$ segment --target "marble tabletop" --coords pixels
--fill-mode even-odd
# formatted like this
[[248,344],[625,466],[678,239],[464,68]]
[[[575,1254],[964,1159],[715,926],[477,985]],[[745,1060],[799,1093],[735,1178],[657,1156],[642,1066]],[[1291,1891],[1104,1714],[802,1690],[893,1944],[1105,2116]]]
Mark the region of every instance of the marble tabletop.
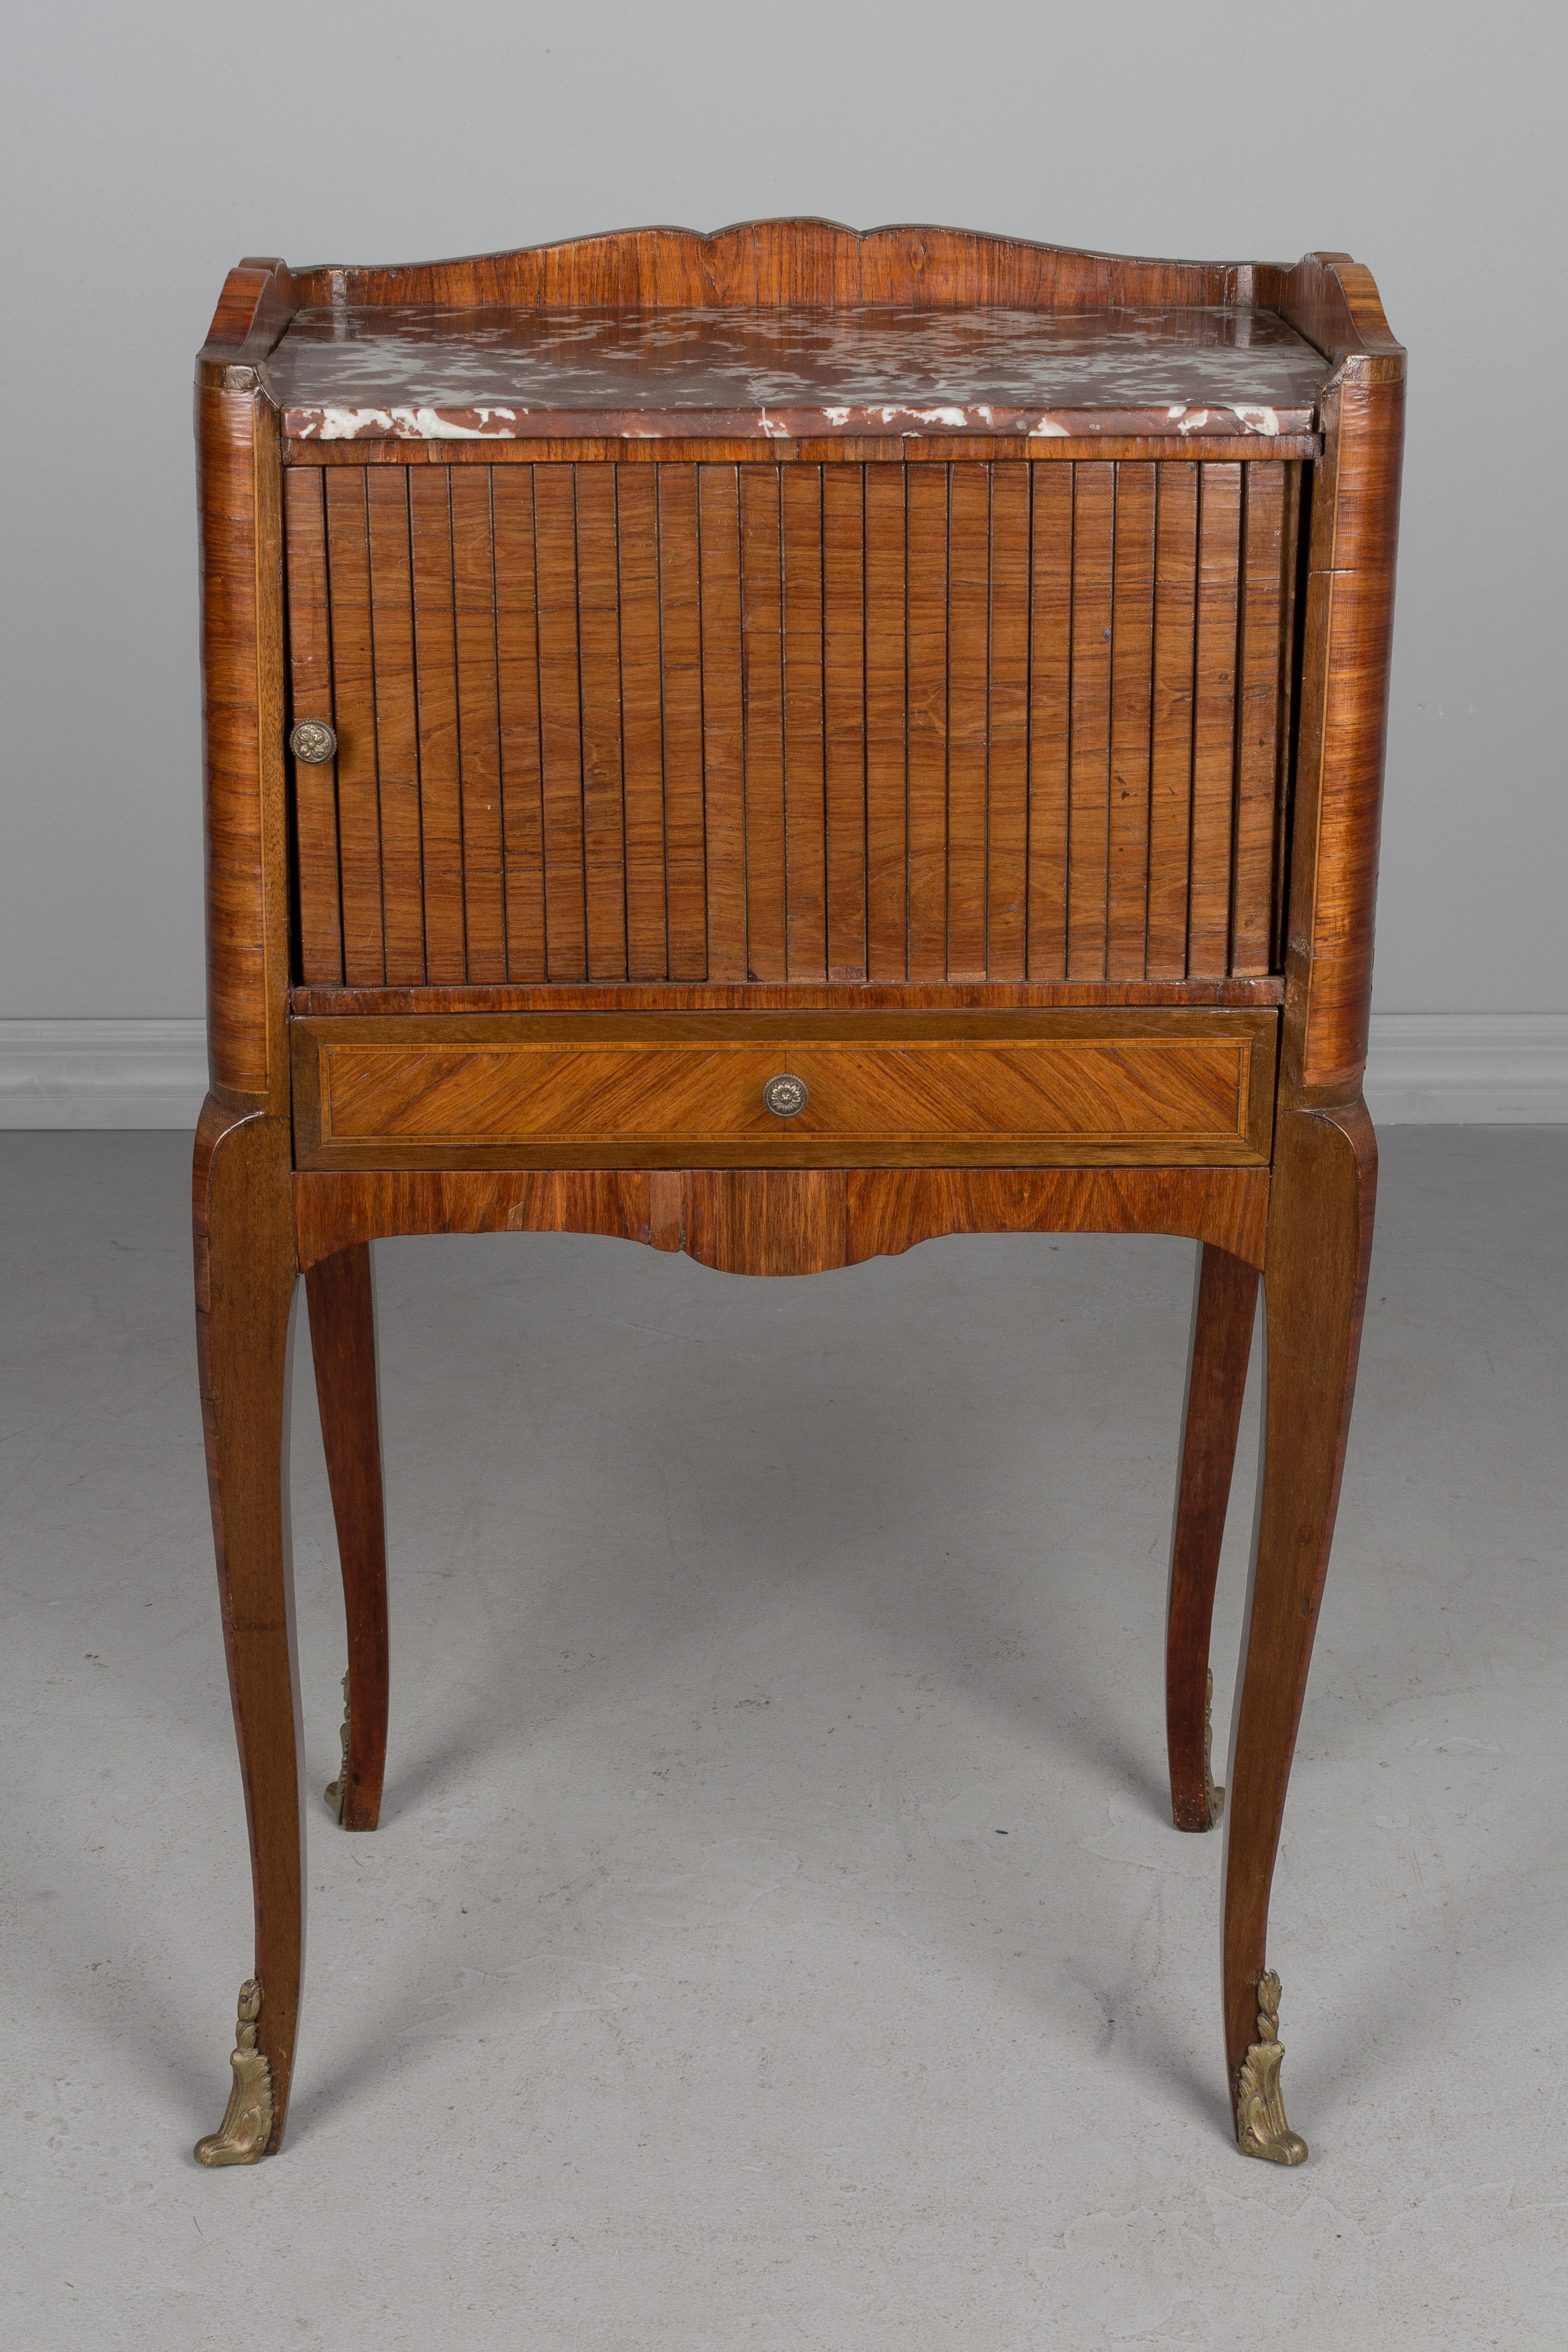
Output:
[[324,440],[713,436],[772,440],[847,436],[917,438],[951,434],[1051,438],[1108,436],[1274,437],[1310,433],[1331,362],[1270,311],[1211,308],[1051,313],[997,309],[937,310],[908,307],[549,311],[423,307],[328,308],[300,310],[265,365],[264,379],[289,438]]

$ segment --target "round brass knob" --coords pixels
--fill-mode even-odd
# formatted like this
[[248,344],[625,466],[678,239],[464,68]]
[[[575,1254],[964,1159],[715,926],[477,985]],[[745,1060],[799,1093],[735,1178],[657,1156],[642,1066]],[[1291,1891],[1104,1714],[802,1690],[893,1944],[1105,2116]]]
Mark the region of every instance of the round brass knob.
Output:
[[764,1106],[776,1116],[786,1118],[795,1117],[805,1108],[809,1098],[808,1090],[805,1081],[793,1074],[782,1073],[770,1079],[763,1090]]
[[302,720],[293,727],[289,739],[289,749],[295,758],[308,764],[321,764],[332,759],[337,751],[337,738],[331,725],[320,720]]

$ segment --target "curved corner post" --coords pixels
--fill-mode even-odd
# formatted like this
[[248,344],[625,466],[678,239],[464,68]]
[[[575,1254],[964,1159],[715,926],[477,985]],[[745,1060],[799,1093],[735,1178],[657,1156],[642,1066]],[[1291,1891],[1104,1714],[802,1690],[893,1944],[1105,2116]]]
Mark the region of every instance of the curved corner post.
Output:
[[1166,1717],[1173,1819],[1179,1829],[1204,1832],[1219,1822],[1225,1796],[1212,1778],[1210,1710],[1213,1684],[1209,1657],[1213,1607],[1256,1313],[1259,1270],[1225,1250],[1205,1243],[1199,1250],[1184,1419],[1184,1448],[1173,1522],[1167,1620]]
[[241,2004],[234,2094],[222,2129],[196,2151],[207,2164],[253,2161],[279,2145],[286,2119],[300,1997],[305,1895],[301,1787],[302,1756],[287,1490],[290,1345],[296,1272],[288,1127],[263,1113],[235,1115],[209,1097],[197,1132],[193,1184],[198,1363],[222,1618],[250,1840],[255,1908],[255,1965]]
[[348,1643],[342,1764],[339,1778],[326,1790],[328,1804],[347,1830],[374,1830],[377,1823],[385,1766],[389,1674],[386,1570],[373,1269],[370,1245],[363,1242],[330,1255],[306,1268],[305,1278],[316,1386],[343,1581]]
[[[1226,1844],[1224,1993],[1228,2071],[1244,2152],[1297,2162],[1306,2148],[1286,2131],[1278,2101],[1279,2033],[1260,2027],[1259,2015],[1278,2016],[1278,1983],[1265,2000],[1268,1899],[1289,1773],[1335,1520],[1358,1356],[1373,1225],[1377,1152],[1370,1121],[1359,1102],[1335,1110],[1285,1112],[1279,1121],[1264,1273],[1266,1349],[1263,1471],[1230,1759]],[[1267,2129],[1258,2117],[1279,2111]]]

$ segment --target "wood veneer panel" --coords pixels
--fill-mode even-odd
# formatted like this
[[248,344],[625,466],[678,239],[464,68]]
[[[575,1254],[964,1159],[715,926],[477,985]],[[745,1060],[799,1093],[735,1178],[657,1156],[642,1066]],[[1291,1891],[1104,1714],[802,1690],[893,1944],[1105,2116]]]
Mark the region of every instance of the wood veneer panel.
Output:
[[743,981],[748,978],[744,728],[742,713],[742,611],[739,477],[733,466],[703,466],[698,469],[701,595],[702,719],[708,887],[708,975],[711,980]]
[[1158,474],[1151,761],[1148,934],[1145,968],[1150,978],[1179,978],[1187,972],[1188,898],[1191,820],[1199,468],[1163,465]]
[[693,466],[675,465],[656,469],[661,625],[662,741],[668,974],[671,979],[703,979],[708,970],[707,862],[704,799],[701,596],[698,512],[698,471]]
[[574,468],[542,467],[534,471],[534,520],[544,842],[546,969],[551,980],[583,980],[588,975],[584,879],[584,845]]
[[[1161,1167],[1134,1170],[858,1170],[848,1171],[847,1263],[902,1252],[928,1239],[960,1233],[1071,1232],[1156,1233],[1192,1237],[1225,1249],[1256,1268],[1263,1260],[1269,1184],[1268,1169],[1184,1169]],[[296,1178],[297,1185],[334,1180]]]
[[947,753],[947,976],[976,979],[986,974],[987,830],[987,753],[989,723],[991,499],[989,467],[958,462],[950,471]]
[[783,700],[784,736],[786,967],[790,978],[826,978],[826,918],[824,667],[824,567],[821,468],[803,467],[782,469],[779,478],[783,634]]
[[670,1011],[967,1009],[971,1010],[1242,1009],[1276,1008],[1283,1003],[1285,985],[1280,977],[1221,977],[1122,982],[910,982],[653,983],[546,984],[536,986],[374,989],[296,988],[289,1010],[310,1017],[564,1011],[665,1010]]
[[[365,473],[362,468],[324,477],[329,567],[333,624],[334,688],[344,973],[350,984],[379,984],[385,977],[383,924],[382,864]],[[444,494],[445,478],[433,478]]]
[[1069,808],[1068,854],[1068,972],[1069,977],[1106,976],[1110,736],[1110,689],[1116,496],[1116,471],[1110,466],[1085,466],[1075,468],[1075,513],[1073,536]]
[[1022,979],[1026,969],[1027,898],[1030,474],[1025,464],[999,464],[991,469],[989,622],[989,672],[987,692],[987,894],[985,972],[992,979]]
[[949,467],[910,475],[906,483],[907,638],[907,812],[908,969],[910,979],[942,978],[947,971],[947,815]]
[[867,884],[868,973],[871,980],[902,980],[908,973],[907,762],[908,726],[906,654],[907,610],[906,474],[900,466],[874,465],[867,468],[865,496],[866,568]]
[[461,798],[467,978],[473,982],[505,979],[507,972],[499,722],[498,667],[491,475],[476,470],[449,476],[452,539],[454,622],[458,713],[458,763]]
[[[1131,1170],[852,1170],[805,1190],[796,1171],[301,1171],[292,1181],[300,1263],[308,1265],[364,1240],[405,1234],[460,1234],[482,1231],[572,1231],[679,1250],[695,1238],[705,1262],[736,1273],[813,1273],[909,1248],[948,1234],[990,1232],[1146,1232],[1186,1236],[1215,1244],[1256,1267],[1262,1261],[1269,1186],[1268,1169],[1154,1168]],[[796,1232],[785,1249],[771,1237],[783,1215],[793,1212]]]
[[575,507],[587,962],[589,978],[624,977],[626,972],[626,886],[622,787],[620,676],[615,467],[575,468]]
[[1074,510],[1077,467],[1034,474],[1032,504],[1027,969],[1029,978],[1050,982],[1068,974],[1068,871],[1071,720]]
[[[289,634],[292,720],[332,721],[333,710],[324,500],[321,474],[290,469],[283,481],[287,546]],[[331,983],[343,979],[339,880],[335,761],[315,763],[292,761],[300,909],[300,969],[307,982]]]
[[666,917],[666,832],[658,511],[658,480],[654,471],[616,468],[626,871],[626,969],[629,979],[663,978],[670,967]]
[[[295,1024],[296,1127],[302,1166],[497,1165],[513,1158],[543,1165],[1102,1164],[1117,1160],[1228,1163],[1267,1161],[1272,1112],[1273,1017],[1268,1014],[900,1014],[584,1015]],[[780,1066],[794,1070],[809,1091],[803,1112],[781,1121],[767,1108],[763,1089]]]
[[499,469],[492,478],[495,548],[496,634],[508,979],[513,982],[541,981],[546,974],[544,906],[545,872],[532,468]]
[[1188,969],[1203,971],[1228,969],[1234,791],[1241,467],[1222,465],[1205,467],[1200,474],[1196,638],[1194,685]]
[[459,750],[456,619],[449,477],[411,474],[408,482],[425,874],[426,970],[432,982],[457,982],[468,977],[468,954],[463,807]]
[[747,972],[756,979],[783,979],[787,975],[782,579],[780,473],[774,467],[743,466],[739,470],[742,580],[742,610]]
[[1145,966],[1148,916],[1149,818],[1155,537],[1155,468],[1124,463],[1116,467],[1116,518],[1111,667],[1111,713],[1106,976],[1112,979],[1142,978]]
[[1279,805],[1279,726],[1283,528],[1287,469],[1278,465],[1244,468],[1243,580],[1238,672],[1237,683],[1235,830],[1229,969],[1243,975],[1266,972],[1270,966]]
[[[426,907],[408,488],[406,479],[369,469],[365,475],[383,869],[381,888],[387,983],[422,982],[426,977]],[[450,905],[446,909],[460,948],[460,908]]]
[[865,477],[861,470],[823,469],[823,635],[825,787],[826,852],[826,974],[831,980],[861,981],[867,973],[867,813]]

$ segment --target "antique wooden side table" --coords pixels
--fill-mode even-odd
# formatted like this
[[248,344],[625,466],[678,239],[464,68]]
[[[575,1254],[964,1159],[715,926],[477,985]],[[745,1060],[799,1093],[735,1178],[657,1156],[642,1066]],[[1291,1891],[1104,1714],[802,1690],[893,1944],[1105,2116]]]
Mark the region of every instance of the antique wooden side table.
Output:
[[211,1089],[197,1135],[194,1194],[200,1369],[224,1625],[251,1839],[257,1930],[227,2111],[202,2161],[250,2162],[279,2146],[292,2074],[303,1923],[301,1774],[283,1450],[290,1307],[302,1269],[344,1580],[349,1656],[343,1770],[328,1795],[347,1829],[377,1822],[389,1669],[369,1241],[395,1234],[563,1229],[633,1239],[741,1274],[810,1274],[954,1232],[1158,1232],[1201,1243],[1169,1601],[1167,1716],[1174,1822],[1212,1827],[1207,1659],[1214,1587],[1260,1272],[1268,1360],[1264,1472],[1227,1786],[1223,1988],[1226,2063],[1240,2147],[1297,2164],[1279,2093],[1279,1984],[1265,1957],[1269,1885],[1340,1485],[1370,1244],[1376,1155],[1363,1097],[1405,366],[1366,269],[1336,253],[1286,267],[1131,260],[964,233],[783,220],[704,236],[659,228],[405,269],[237,266],[196,365],[203,572]]

